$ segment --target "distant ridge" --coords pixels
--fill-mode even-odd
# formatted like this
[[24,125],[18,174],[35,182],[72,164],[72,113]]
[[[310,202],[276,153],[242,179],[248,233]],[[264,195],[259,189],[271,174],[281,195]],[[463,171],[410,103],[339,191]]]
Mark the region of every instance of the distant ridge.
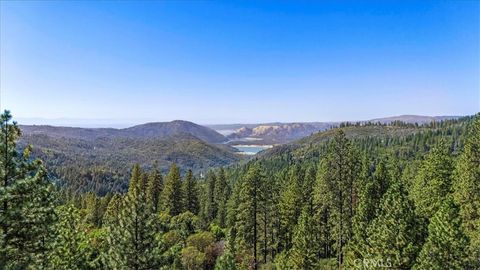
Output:
[[150,137],[170,137],[182,133],[190,134],[206,142],[211,143],[221,143],[227,140],[224,136],[214,130],[207,127],[196,124],[191,122],[180,120],[175,120],[170,122],[155,122],[138,125],[124,129],[122,129],[122,133],[132,137],[137,137],[141,138]]
[[[274,122],[272,123],[248,124],[236,124],[208,125],[212,128],[225,135],[232,141],[231,144],[242,144],[246,140],[253,144],[283,144],[303,138],[317,132],[326,130],[340,125],[341,122],[304,122],[290,123]],[[425,124],[434,121],[440,121],[460,118],[460,116],[432,116],[410,115],[396,116],[359,121],[347,121],[354,123],[377,122],[384,124],[388,124],[395,121],[400,121],[408,123],[412,123]]]
[[167,138],[182,134],[188,134],[193,136],[208,143],[221,143],[227,140],[224,136],[212,129],[191,122],[179,120],[168,122],[155,122],[143,124],[121,129],[109,128],[87,128],[65,127],[42,125],[21,125],[20,128],[25,135],[42,134],[58,138],[61,137],[87,140],[92,140],[105,137],[110,138],[114,137],[135,138],[139,138],[143,139],[150,138]]
[[415,123],[422,124],[429,123],[435,121],[441,121],[446,120],[457,119],[461,117],[462,116],[432,116],[412,115],[398,115],[400,116],[395,116],[382,118],[378,118],[370,120],[368,121],[373,122],[379,122],[385,124],[387,124],[396,121],[400,121],[408,123]]

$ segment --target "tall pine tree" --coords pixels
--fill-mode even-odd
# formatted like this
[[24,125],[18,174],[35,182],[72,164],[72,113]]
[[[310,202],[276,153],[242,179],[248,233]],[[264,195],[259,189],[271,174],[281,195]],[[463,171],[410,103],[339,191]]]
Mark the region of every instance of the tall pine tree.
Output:
[[[134,169],[138,166],[134,166],[130,183],[130,188],[122,201],[121,210],[118,216],[118,221],[110,223],[107,228],[108,234],[107,236],[108,250],[103,259],[104,264],[110,269],[133,269],[137,270],[158,268],[160,265],[160,260],[158,256],[158,243],[155,238],[156,232],[154,224],[154,214],[148,204],[146,198],[146,194],[140,188],[142,180],[143,174],[140,169]],[[136,182],[136,185],[131,184]]]
[[148,177],[147,190],[147,199],[148,203],[153,210],[154,213],[157,213],[159,211],[160,197],[162,192],[163,186],[163,181],[162,176],[159,171],[157,167],[157,164],[155,163],[152,170],[149,175]]
[[421,216],[428,219],[436,213],[444,199],[451,191],[451,177],[453,170],[453,163],[448,149],[445,143],[442,143],[433,148],[427,155],[422,164],[413,185],[412,192],[412,197],[415,203],[417,213]]
[[401,182],[393,183],[384,196],[377,216],[372,222],[368,229],[368,235],[369,250],[363,259],[373,259],[397,269],[406,269],[411,268],[421,244],[419,241],[424,236],[421,230],[421,226],[415,214],[413,204],[409,199]]
[[465,233],[470,238],[469,252],[470,258],[475,267],[480,268],[480,114],[477,115],[469,128],[467,140],[465,144],[464,151],[458,160],[456,165],[454,187],[454,197],[455,201],[460,208],[460,214]]
[[168,175],[166,176],[165,185],[163,190],[162,195],[163,210],[172,216],[178,215],[183,212],[183,204],[184,200],[183,195],[182,184],[180,175],[180,171],[177,165],[174,163],[170,168]]
[[52,236],[52,230],[55,219],[54,207],[55,203],[55,194],[54,189],[48,178],[47,173],[40,160],[31,160],[30,155],[31,148],[27,146],[22,154],[18,153],[16,149],[16,141],[20,135],[20,131],[15,122],[11,123],[12,115],[6,110],[0,117],[0,177],[1,181],[0,192],[0,245],[0,264],[8,269],[23,269],[35,265],[42,267],[47,261],[47,256]]
[[238,249],[248,252],[253,259],[250,265],[252,268],[257,269],[258,265],[257,253],[258,245],[259,209],[260,187],[264,178],[260,166],[257,164],[253,164],[249,169],[241,184],[241,188],[239,196],[239,203],[237,209],[237,214],[235,227],[238,232],[237,237],[237,243],[236,245]]
[[421,251],[414,269],[465,269],[469,268],[466,259],[468,258],[467,253],[468,241],[462,229],[457,207],[451,198],[446,198],[436,213],[431,219],[428,228],[428,237]]
[[291,262],[295,269],[304,270],[314,269],[318,269],[318,260],[317,253],[318,247],[316,247],[317,243],[316,239],[317,233],[315,230],[315,226],[314,221],[307,206],[303,209],[297,225],[294,231],[293,243],[293,247],[290,254],[290,258]]
[[193,174],[192,170],[189,170],[185,176],[184,179],[183,183],[184,203],[185,210],[190,212],[196,215],[199,213],[199,199],[197,181],[194,177]]

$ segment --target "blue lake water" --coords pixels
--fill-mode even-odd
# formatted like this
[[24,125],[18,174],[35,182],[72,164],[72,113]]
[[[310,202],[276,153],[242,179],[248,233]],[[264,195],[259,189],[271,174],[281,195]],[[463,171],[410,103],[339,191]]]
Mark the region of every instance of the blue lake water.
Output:
[[268,149],[272,147],[271,145],[234,145],[232,146],[239,150],[242,154],[249,155],[254,155],[263,150]]

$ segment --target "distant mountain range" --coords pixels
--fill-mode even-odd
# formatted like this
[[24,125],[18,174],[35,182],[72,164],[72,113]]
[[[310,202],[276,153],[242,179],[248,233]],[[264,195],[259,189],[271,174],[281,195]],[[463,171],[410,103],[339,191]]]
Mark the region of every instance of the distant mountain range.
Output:
[[143,124],[121,129],[109,128],[89,128],[63,127],[43,125],[21,125],[20,128],[25,135],[42,134],[54,137],[61,138],[59,137],[82,139],[87,141],[105,137],[110,138],[116,137],[144,139],[149,138],[166,138],[176,136],[180,134],[189,134],[208,143],[222,143],[226,141],[226,137],[211,129],[191,122],[179,120],[168,122],[156,122]]
[[20,125],[22,135],[19,141],[19,147],[23,149],[28,143],[34,146],[33,155],[47,161],[50,168],[65,166],[69,164],[81,167],[86,166],[107,166],[120,170],[129,170],[134,163],[139,163],[145,166],[151,166],[153,161],[157,161],[160,168],[164,171],[174,162],[184,169],[190,169],[197,171],[207,168],[227,165],[242,159],[241,155],[237,154],[236,149],[222,143],[227,141],[226,137],[207,127],[201,126],[190,122],[177,120],[170,122],[149,123],[122,129],[106,128],[84,128],[26,125]]
[[[209,125],[208,127],[216,130],[224,135],[230,140],[230,144],[243,144],[247,142],[250,144],[282,144],[297,140],[317,132],[326,130],[338,126],[342,122],[310,122],[288,123],[282,123],[278,122],[276,123],[246,124],[237,124]],[[378,122],[383,124],[387,124],[396,121],[400,121],[408,123],[414,123],[423,124],[435,121],[439,121],[459,118],[459,116],[433,116],[405,115],[391,117],[379,118],[370,120],[356,121],[351,122]]]
[[[47,160],[54,160],[58,165],[64,161],[101,165],[112,162],[119,166],[129,166],[136,162],[143,163],[153,160],[157,160],[164,171],[174,161],[186,169],[200,170],[203,168],[227,165],[241,159],[236,149],[228,145],[249,144],[283,144],[298,140],[318,132],[338,126],[339,122],[280,123],[216,125],[202,126],[188,121],[176,120],[169,122],[153,122],[121,129],[109,128],[86,128],[64,127],[41,125],[20,125],[23,134],[18,145],[23,146],[30,144],[34,145],[36,149],[34,153],[40,156],[50,156]],[[394,121],[402,121],[410,123],[426,123],[434,121],[457,118],[456,116],[442,116],[436,117],[408,115],[374,119],[369,122],[388,123]],[[223,131],[226,136],[219,133]],[[224,130],[229,130],[228,135]]]

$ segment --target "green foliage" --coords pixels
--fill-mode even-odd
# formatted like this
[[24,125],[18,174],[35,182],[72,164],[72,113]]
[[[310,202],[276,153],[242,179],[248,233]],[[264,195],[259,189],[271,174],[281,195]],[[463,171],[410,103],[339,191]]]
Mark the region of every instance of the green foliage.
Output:
[[205,196],[203,200],[203,215],[204,219],[206,222],[210,222],[216,217],[217,213],[217,203],[215,199],[215,192],[216,176],[213,171],[209,171],[206,176],[205,183]]
[[49,256],[50,263],[49,268],[53,269],[64,270],[88,269],[90,266],[88,260],[88,255],[91,247],[88,245],[85,230],[80,220],[80,214],[78,209],[71,205],[65,205],[58,208],[58,213],[59,221],[55,227],[55,238],[53,244],[53,248]]
[[259,207],[258,209],[260,195],[259,188],[264,179],[259,165],[253,165],[248,171],[242,182],[239,197],[239,204],[237,210],[237,214],[235,227],[238,232],[237,237],[237,242],[236,247],[250,253],[254,259],[252,263],[256,267],[257,261],[258,222],[259,216]]
[[440,144],[433,148],[427,155],[420,168],[412,188],[412,196],[416,205],[416,210],[419,215],[427,219],[434,215],[439,208],[446,195],[451,192],[451,177],[453,170],[453,163],[448,149],[445,144]]
[[148,177],[147,189],[146,194],[147,192],[147,201],[153,212],[156,213],[159,211],[160,199],[163,187],[163,181],[162,176],[159,171],[156,164],[154,166]]
[[411,267],[422,243],[418,242],[422,237],[422,227],[415,214],[413,204],[408,198],[404,188],[400,182],[395,182],[388,190],[382,200],[378,215],[372,222],[368,229],[368,237],[367,241],[369,244],[368,252],[364,258],[387,262],[391,263],[391,267],[403,269]]
[[471,261],[475,264],[475,267],[480,268],[480,115],[477,115],[473,123],[469,128],[468,137],[466,142],[464,151],[458,160],[456,165],[454,187],[454,196],[455,202],[460,206],[460,215],[463,221],[462,225],[466,234],[470,240],[469,252]]
[[318,247],[316,247],[316,237],[317,233],[315,229],[315,224],[309,212],[308,208],[305,207],[302,212],[300,217],[299,222],[295,229],[293,240],[293,247],[290,254],[290,259],[292,263],[293,269],[302,269],[306,270],[311,269],[317,269],[317,265],[318,261],[317,253]]
[[193,171],[189,170],[186,175],[183,182],[183,186],[184,202],[185,210],[197,215],[200,211],[199,196],[198,191],[199,193],[197,181],[193,176]]
[[184,199],[183,195],[182,184],[180,176],[180,170],[174,163],[171,167],[169,172],[166,178],[165,185],[163,190],[162,195],[163,210],[169,214],[174,216],[183,212],[183,203]]
[[130,187],[128,192],[122,201],[121,210],[118,217],[118,221],[107,227],[108,229],[107,243],[109,248],[104,258],[104,262],[107,267],[113,269],[150,269],[159,266],[160,263],[157,254],[158,243],[155,238],[154,216],[150,208],[147,203],[145,193],[140,189],[142,184],[142,173],[138,166],[135,166],[132,171],[132,177]]
[[423,246],[414,269],[468,269],[467,258],[468,241],[461,227],[461,221],[458,214],[458,208],[451,198],[447,198],[436,213],[431,219],[428,228],[428,235],[426,242]]
[[227,201],[230,195],[230,189],[226,179],[225,170],[221,167],[216,178],[216,182],[214,188],[214,198],[215,204],[217,208],[216,218],[216,222],[222,227],[224,227],[226,222],[226,217],[227,211],[226,209],[227,205]]
[[[327,269],[372,268],[386,266],[398,269],[476,269],[479,259],[479,178],[480,120],[468,118],[421,126],[396,123],[390,125],[370,124],[345,124],[341,128],[318,133],[292,144],[276,147],[247,162],[216,170],[210,170],[196,180],[194,172],[172,165],[164,183],[159,170],[155,166],[148,172],[142,170],[140,165],[133,166],[128,191],[124,194],[108,192],[126,189],[125,174],[130,158],[121,158],[122,167],[99,167],[91,164],[83,168],[77,168],[74,160],[66,167],[56,164],[53,176],[63,174],[79,181],[76,188],[50,177],[39,161],[31,161],[28,146],[22,155],[14,149],[18,131],[14,124],[9,124],[10,116],[3,114],[0,139],[0,227],[3,236],[0,240],[0,265],[7,269]],[[51,180],[61,187],[59,201],[63,206],[56,208],[55,192]],[[100,198],[94,193],[83,193],[87,190],[102,190]],[[150,156],[142,161],[143,168],[155,156]],[[156,147],[153,143],[137,147]],[[181,171],[186,172],[181,181]]]
[[238,269],[236,265],[234,256],[230,250],[229,249],[225,249],[224,253],[218,258],[215,264],[215,270],[236,270]]
[[54,210],[55,202],[55,191],[48,179],[47,173],[40,160],[30,160],[31,147],[27,147],[21,155],[16,149],[16,141],[21,134],[15,122],[11,123],[11,114],[6,110],[0,117],[0,178],[1,182],[0,189],[0,242],[0,265],[7,269],[21,269],[33,264],[41,266],[46,264],[47,260],[46,255],[50,249],[49,244],[52,239],[52,231],[55,218]]
[[[329,230],[329,234],[336,240],[334,246],[336,250],[339,263],[343,265],[344,257],[344,247],[351,237],[352,231],[352,221],[354,214],[355,203],[354,200],[356,192],[355,189],[356,184],[355,182],[359,175],[360,169],[358,156],[354,149],[342,130],[339,130],[333,139],[329,144],[325,158],[320,163],[319,181],[318,188],[322,194],[317,196],[324,197],[321,202],[324,208],[319,208],[323,211],[329,212],[329,219],[324,223],[330,223]],[[325,224],[322,226],[329,226]]]
[[101,200],[97,196],[92,193],[88,193],[86,199],[86,207],[85,211],[86,213],[85,218],[85,222],[90,225],[94,227],[99,227],[101,226],[102,218]]
[[190,270],[199,270],[204,269],[205,258],[205,254],[194,247],[193,246],[189,246],[183,249],[182,250],[182,264],[185,269]]

